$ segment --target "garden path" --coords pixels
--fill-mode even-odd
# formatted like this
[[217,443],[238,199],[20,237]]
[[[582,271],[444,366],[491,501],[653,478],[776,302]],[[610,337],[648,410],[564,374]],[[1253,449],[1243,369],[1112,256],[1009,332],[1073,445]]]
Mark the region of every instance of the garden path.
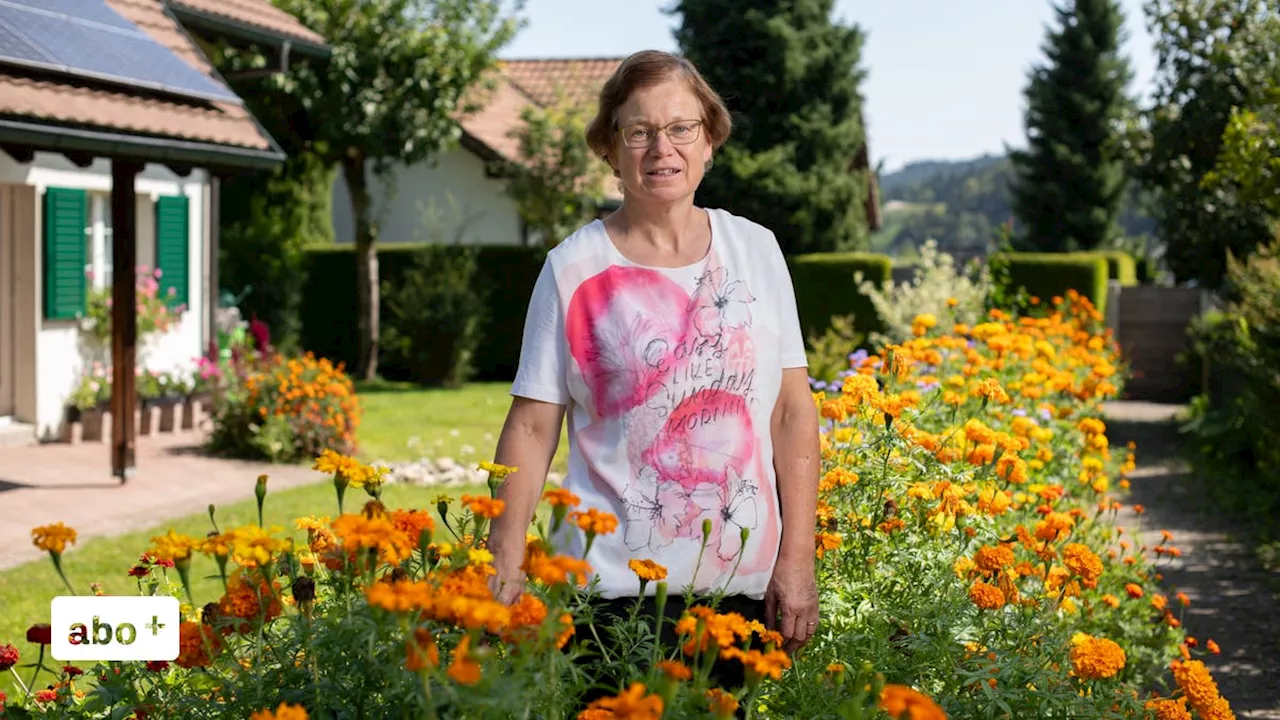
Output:
[[[1202,644],[1211,638],[1221,646],[1221,655],[1204,658],[1225,697],[1240,720],[1280,720],[1280,614],[1276,604],[1280,597],[1280,573],[1266,571],[1240,540],[1229,519],[1212,514],[1200,500],[1204,481],[1193,476],[1179,457],[1175,417],[1181,406],[1134,402],[1109,403],[1104,410],[1113,448],[1135,441],[1137,470],[1131,475],[1131,497],[1119,520],[1130,530],[1140,530],[1144,543],[1152,547],[1160,542],[1162,529],[1173,533],[1172,543],[1183,551],[1182,557],[1163,560],[1159,565],[1172,607],[1174,594],[1181,589],[1192,601],[1183,616],[1184,628]],[[1141,517],[1131,510],[1134,503],[1146,507]]]
[[135,454],[137,471],[124,485],[110,475],[110,449],[106,443],[49,444],[0,450],[0,571],[45,556],[31,544],[30,528],[61,521],[78,532],[78,545],[89,539],[148,529],[160,523],[204,511],[210,503],[222,505],[252,497],[257,476],[266,473],[272,490],[280,490],[321,480],[317,473],[304,466],[274,465],[209,457],[200,450],[203,434],[195,431],[139,437]]

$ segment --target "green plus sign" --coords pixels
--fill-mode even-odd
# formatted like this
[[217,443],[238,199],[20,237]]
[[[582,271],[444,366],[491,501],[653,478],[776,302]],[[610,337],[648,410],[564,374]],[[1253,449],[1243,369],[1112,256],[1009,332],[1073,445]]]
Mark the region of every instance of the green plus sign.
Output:
[[158,616],[153,615],[152,621],[144,626],[146,628],[151,630],[153,635],[154,636],[158,635],[158,631],[164,627],[165,625],[158,620]]

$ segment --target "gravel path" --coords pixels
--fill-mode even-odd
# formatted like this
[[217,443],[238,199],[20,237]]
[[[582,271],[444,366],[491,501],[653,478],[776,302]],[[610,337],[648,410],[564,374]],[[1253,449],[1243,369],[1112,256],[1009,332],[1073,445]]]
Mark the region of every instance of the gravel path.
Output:
[[[1234,535],[1230,521],[1207,510],[1201,496],[1204,480],[1193,477],[1177,456],[1179,439],[1172,419],[1182,406],[1120,401],[1105,407],[1109,437],[1114,448],[1135,441],[1137,469],[1131,476],[1132,488],[1130,502],[1119,519],[1131,529],[1138,528],[1149,547],[1159,543],[1162,529],[1173,533],[1172,543],[1183,550],[1182,557],[1160,563],[1170,599],[1180,589],[1192,600],[1183,617],[1185,629],[1202,643],[1213,638],[1221,648],[1221,655],[1205,659],[1237,716],[1243,720],[1280,720],[1280,573],[1268,572]],[[1146,506],[1142,517],[1132,513],[1132,503]]]

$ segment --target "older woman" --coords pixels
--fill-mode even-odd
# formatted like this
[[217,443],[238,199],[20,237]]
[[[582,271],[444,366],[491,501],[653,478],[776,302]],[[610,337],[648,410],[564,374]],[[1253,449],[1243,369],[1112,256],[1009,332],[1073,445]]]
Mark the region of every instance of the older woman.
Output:
[[[492,526],[489,543],[497,573],[490,581],[498,597],[511,603],[526,586],[521,568],[526,538],[568,412],[569,456],[565,487],[581,498],[582,506],[612,513],[620,519],[618,531],[596,538],[587,558],[603,604],[634,604],[640,587],[628,561],[647,558],[667,568],[672,613],[683,609],[678,593],[723,594],[722,607],[762,621],[782,634],[791,652],[807,642],[818,624],[814,539],[820,461],[818,419],[808,382],[806,358],[789,271],[772,231],[723,210],[695,206],[695,191],[732,128],[727,107],[688,60],[666,53],[646,50],[628,57],[604,86],[586,140],[610,166],[625,197],[619,211],[583,226],[549,252],[530,301],[511,407],[499,440],[495,461],[518,468],[498,491],[508,509]],[[574,528],[557,541],[571,555],[583,551],[582,532]]]

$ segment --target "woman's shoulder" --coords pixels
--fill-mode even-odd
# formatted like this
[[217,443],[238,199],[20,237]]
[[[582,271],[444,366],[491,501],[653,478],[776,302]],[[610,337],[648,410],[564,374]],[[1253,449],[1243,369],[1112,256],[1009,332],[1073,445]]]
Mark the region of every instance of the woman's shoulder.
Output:
[[781,260],[782,252],[775,233],[767,227],[749,218],[735,214],[722,208],[706,208],[729,244],[741,248],[744,256],[766,261]]
[[559,261],[580,256],[589,253],[595,253],[607,249],[608,236],[605,232],[603,222],[598,219],[594,219],[582,225],[564,238],[548,251],[548,259]]

